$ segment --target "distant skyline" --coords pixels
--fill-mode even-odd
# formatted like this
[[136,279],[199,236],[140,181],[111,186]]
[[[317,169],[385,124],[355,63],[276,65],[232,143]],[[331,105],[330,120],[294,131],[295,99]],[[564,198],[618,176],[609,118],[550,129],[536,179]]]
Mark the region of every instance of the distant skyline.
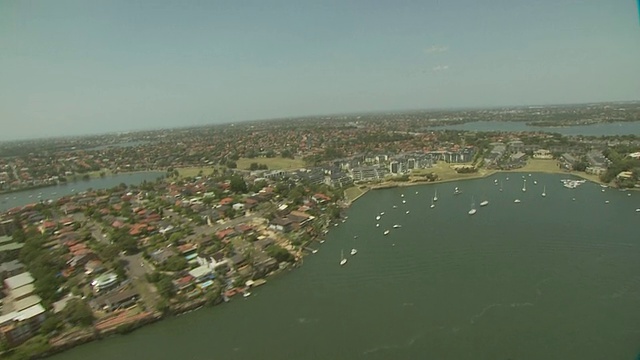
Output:
[[111,1],[99,2],[58,0],[54,1],[0,1],[0,141],[20,139],[106,133],[235,122],[286,117],[365,112],[578,103],[640,100],[640,27],[638,1],[565,0],[419,1],[184,1]]

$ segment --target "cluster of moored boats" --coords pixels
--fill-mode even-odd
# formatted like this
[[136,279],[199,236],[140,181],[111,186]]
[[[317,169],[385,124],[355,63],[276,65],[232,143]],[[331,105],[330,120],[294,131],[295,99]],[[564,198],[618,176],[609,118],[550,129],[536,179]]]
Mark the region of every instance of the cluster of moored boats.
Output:
[[587,181],[586,180],[582,180],[566,179],[562,179],[561,181],[563,184],[563,186],[570,189],[574,189],[583,184]]
[[[562,181],[564,188],[574,189],[583,184],[586,183],[586,180],[564,179]],[[438,200],[438,194],[436,189],[432,198],[430,208],[435,208]],[[384,212],[381,212],[375,216],[376,223],[376,227],[380,227],[380,221],[385,214]],[[473,215],[477,213],[473,197],[472,200],[471,208],[468,212],[469,215]],[[523,183],[522,192],[527,192],[527,180],[525,176],[523,176]],[[341,255],[340,265],[345,265],[348,259],[344,257],[344,250]],[[462,193],[462,191],[459,187],[455,187],[452,195],[458,195]],[[481,208],[489,205],[489,200],[484,200],[478,204]],[[494,181],[494,185],[500,185],[500,191],[503,191],[502,182],[495,179]],[[541,194],[542,197],[546,197],[547,193],[546,190],[546,186],[543,186],[543,190]],[[406,205],[405,195],[401,193],[402,203]],[[351,256],[356,255],[357,251],[354,247],[351,251]],[[402,227],[400,224],[395,224],[391,227],[398,229]],[[390,234],[390,230],[386,229],[383,233],[385,236]],[[516,198],[513,203],[521,203],[520,199]],[[603,187],[602,191],[605,192],[606,185],[600,185]],[[537,180],[533,180],[534,185],[538,184]],[[393,205],[393,209],[397,209],[398,205]],[[640,208],[638,208],[634,211],[640,213]],[[508,177],[504,180],[509,181]],[[408,210],[404,213],[409,214]],[[604,202],[608,204],[609,200]],[[530,173],[528,177],[532,177]],[[630,192],[627,196],[631,196]]]

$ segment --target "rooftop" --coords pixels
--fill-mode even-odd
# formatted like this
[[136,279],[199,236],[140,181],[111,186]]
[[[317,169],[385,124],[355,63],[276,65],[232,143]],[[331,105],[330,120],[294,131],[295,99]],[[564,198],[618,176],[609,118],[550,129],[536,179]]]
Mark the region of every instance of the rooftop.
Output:
[[0,236],[0,244],[8,243],[12,242],[12,237],[10,236]]
[[44,307],[40,304],[35,304],[37,305],[32,306],[21,311],[18,311],[17,314],[16,320],[21,321],[27,320],[44,313],[45,311]]
[[6,243],[2,245],[0,245],[0,252],[16,250],[20,249],[25,245],[21,243],[17,243],[13,242],[15,243]]
[[38,296],[36,295],[31,295],[27,297],[18,301],[14,302],[13,306],[13,310],[16,311],[21,311],[38,304],[43,300]]
[[35,288],[33,284],[29,284],[16,288],[11,291],[11,295],[14,299],[21,298],[33,293],[35,290]]
[[34,282],[33,278],[29,272],[26,272],[10,277],[4,280],[5,285],[11,290],[21,287]]
[[5,272],[12,272],[24,268],[24,265],[17,260],[13,260],[0,264],[0,273]]
[[193,276],[196,279],[209,274],[212,272],[210,268],[206,266],[201,266],[199,267],[192,269],[194,270],[189,271],[189,275]]

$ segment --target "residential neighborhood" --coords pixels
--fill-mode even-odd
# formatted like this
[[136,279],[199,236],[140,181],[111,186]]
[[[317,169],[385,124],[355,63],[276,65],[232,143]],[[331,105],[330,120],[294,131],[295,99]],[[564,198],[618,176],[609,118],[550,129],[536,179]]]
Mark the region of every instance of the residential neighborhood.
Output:
[[316,252],[328,228],[344,221],[344,209],[368,190],[406,184],[486,176],[495,172],[525,169],[534,163],[551,172],[569,173],[621,189],[638,188],[640,140],[634,137],[578,137],[542,132],[495,132],[432,130],[417,125],[418,119],[392,121],[346,117],[319,127],[318,120],[293,125],[289,122],[250,123],[206,129],[150,132],[122,136],[63,140],[27,145],[30,153],[5,153],[0,162],[4,202],[19,189],[69,182],[108,179],[115,174],[138,171],[160,171],[164,176],[153,181],[73,192],[50,199],[34,199],[25,205],[8,208],[0,217],[0,275],[3,286],[0,315],[0,343],[4,349],[29,349],[44,348],[55,351],[113,333],[122,333],[170,315],[251,296],[252,288],[265,284],[270,277],[302,265],[304,256]]

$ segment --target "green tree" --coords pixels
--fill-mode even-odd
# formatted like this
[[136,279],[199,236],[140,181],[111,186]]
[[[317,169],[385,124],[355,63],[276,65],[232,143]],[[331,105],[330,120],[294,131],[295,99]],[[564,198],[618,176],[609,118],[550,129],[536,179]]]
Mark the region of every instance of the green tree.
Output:
[[156,284],[158,291],[162,297],[167,299],[171,298],[174,294],[174,287],[172,282],[170,278],[165,276],[160,279]]
[[293,159],[294,157],[292,153],[289,149],[283,149],[281,153],[281,157],[286,158],[291,158]]
[[267,254],[275,259],[279,262],[294,262],[295,260],[294,256],[288,251],[280,246],[276,244],[270,246],[267,250]]
[[167,271],[173,271],[171,272],[180,271],[186,269],[188,265],[188,263],[185,257],[183,256],[175,255],[170,257],[169,257],[163,265],[162,268]]
[[170,235],[169,240],[174,246],[179,244],[181,240],[185,238],[185,234],[183,232],[179,231]]
[[40,333],[45,336],[55,331],[59,330],[62,326],[63,325],[58,315],[56,314],[49,314],[46,318],[42,324],[40,328]]
[[81,299],[75,298],[70,300],[69,300],[62,312],[63,318],[68,322],[73,325],[88,326],[92,324],[94,320],[94,316],[92,311],[86,302]]
[[230,182],[230,190],[236,193],[246,193],[247,191],[247,185],[243,178],[241,176],[235,175],[231,177]]

